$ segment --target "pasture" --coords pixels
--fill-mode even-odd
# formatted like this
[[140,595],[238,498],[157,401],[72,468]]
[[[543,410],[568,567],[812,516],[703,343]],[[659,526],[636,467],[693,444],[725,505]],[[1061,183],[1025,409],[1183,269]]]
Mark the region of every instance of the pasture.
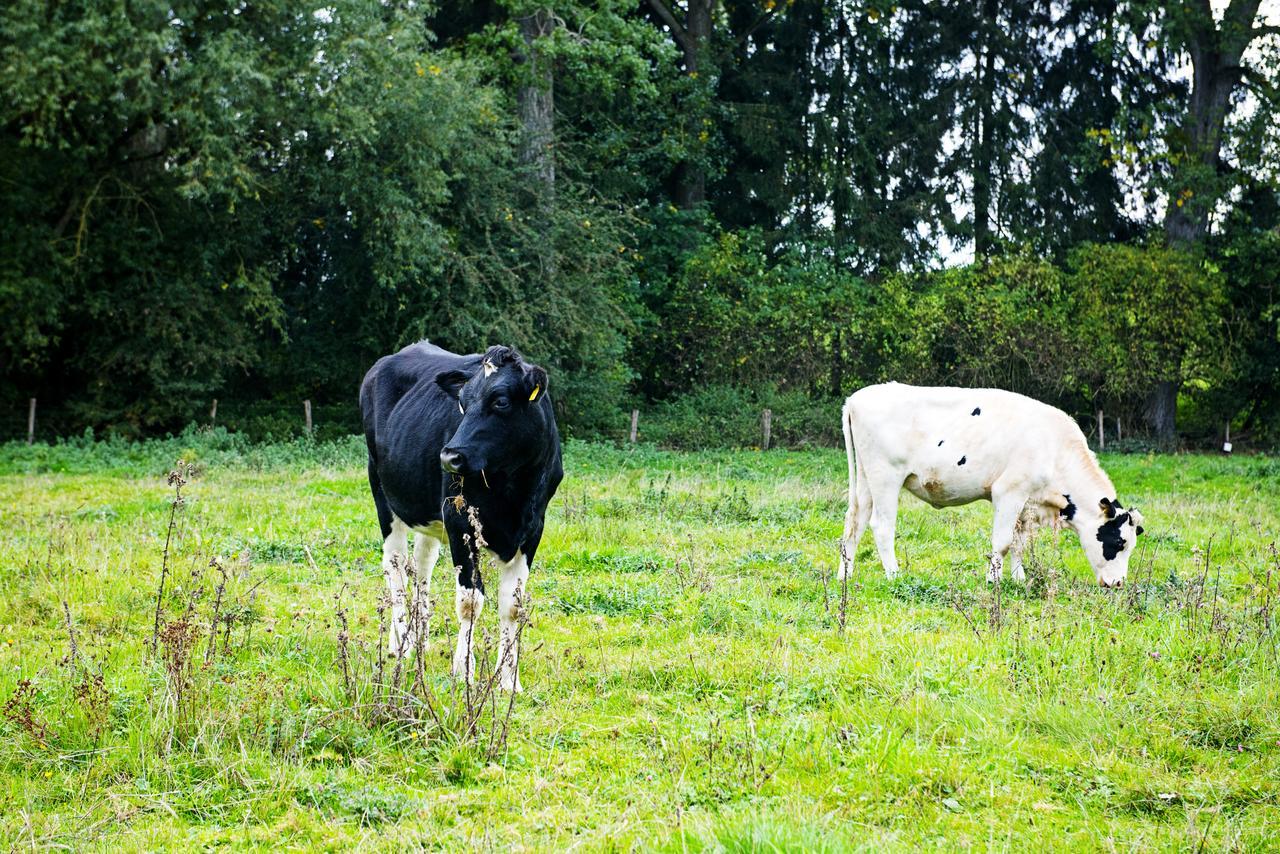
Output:
[[[100,444],[0,448],[0,837],[6,846],[125,850],[232,844],[245,847],[721,850],[1270,848],[1280,836],[1280,661],[1273,614],[1280,591],[1280,459],[1110,454],[1101,458],[1123,500],[1144,510],[1147,532],[1122,591],[1099,590],[1072,533],[1042,533],[1028,562],[1029,587],[983,582],[991,505],[936,511],[904,496],[898,531],[902,576],[887,583],[866,537],[847,592],[833,580],[847,478],[843,450],[681,453],[569,442],[564,483],[548,511],[546,535],[530,578],[531,618],[521,641],[522,694],[514,699],[454,684],[447,674],[454,640],[453,579],[444,560],[435,573],[430,645],[421,666],[380,661],[380,542],[358,440],[225,449],[215,434],[135,446]],[[178,506],[165,474],[179,455],[196,464]],[[155,653],[156,597],[162,567],[168,568]],[[481,621],[492,641],[497,619],[490,603]]]

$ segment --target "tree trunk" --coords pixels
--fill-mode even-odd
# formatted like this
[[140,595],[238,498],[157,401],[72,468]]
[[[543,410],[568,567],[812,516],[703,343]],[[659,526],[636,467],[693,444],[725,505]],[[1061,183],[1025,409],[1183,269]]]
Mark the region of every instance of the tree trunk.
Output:
[[1181,128],[1171,142],[1171,149],[1182,161],[1170,194],[1165,223],[1166,239],[1170,246],[1186,246],[1199,242],[1207,232],[1209,215],[1218,194],[1210,187],[1201,187],[1205,192],[1195,194],[1196,173],[1207,167],[1212,172],[1219,171],[1222,134],[1233,91],[1243,78],[1241,62],[1244,52],[1257,33],[1252,26],[1261,0],[1232,0],[1224,13],[1221,26],[1216,25],[1209,2],[1202,0],[1195,4],[1185,4],[1171,12],[1183,35],[1193,70],[1191,96]]
[[[686,20],[684,29],[686,36],[681,42],[682,51],[686,74],[696,79],[699,74],[707,71],[705,57],[712,30],[712,0],[688,0]],[[679,165],[677,173],[677,205],[683,209],[691,209],[701,204],[706,199],[706,173],[701,164],[687,160]],[[702,114],[696,110],[687,115],[687,131],[692,139],[696,139],[703,129],[701,125]]]
[[1154,436],[1164,444],[1172,444],[1176,439],[1176,409],[1178,384],[1172,381],[1166,380],[1157,383],[1147,400],[1144,412],[1144,419]]
[[978,259],[986,258],[992,250],[991,217],[993,156],[991,143],[992,131],[992,100],[994,96],[995,48],[991,43],[995,36],[997,11],[995,0],[984,0],[978,30],[978,54],[974,68],[978,76],[977,94],[978,102],[975,114],[975,125],[973,171],[973,211],[975,254]]
[[[1219,173],[1223,130],[1233,91],[1242,79],[1241,57],[1256,34],[1253,25],[1261,0],[1232,0],[1224,13],[1221,26],[1216,23],[1208,0],[1193,3],[1184,3],[1169,12],[1184,37],[1193,72],[1191,95],[1181,128],[1171,140],[1170,150],[1180,161],[1170,193],[1165,221],[1166,242],[1172,247],[1189,248],[1201,242],[1207,234],[1209,215],[1221,191],[1215,180],[1202,177]],[[1176,435],[1176,403],[1179,383],[1174,379],[1157,382],[1146,403],[1145,419],[1152,432],[1163,442],[1172,442]],[[1180,364],[1170,364],[1166,376],[1179,377]]]
[[537,227],[543,232],[541,265],[544,276],[554,276],[556,260],[551,233],[551,217],[555,199],[554,82],[552,64],[539,47],[538,41],[551,33],[553,24],[550,14],[544,9],[518,19],[519,29],[524,45],[523,61],[527,64],[527,76],[518,93],[518,106],[522,128],[521,161],[529,170],[530,181],[529,186],[537,216]]

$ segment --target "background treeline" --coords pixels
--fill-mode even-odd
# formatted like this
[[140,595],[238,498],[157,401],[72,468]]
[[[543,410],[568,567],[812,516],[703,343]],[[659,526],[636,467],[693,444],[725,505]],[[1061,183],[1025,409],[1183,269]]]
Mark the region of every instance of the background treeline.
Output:
[[1101,408],[1146,441],[1206,441],[1231,421],[1235,438],[1260,446],[1280,439],[1280,199],[1278,15],[1255,0],[1235,0],[1215,15],[1207,2],[723,0],[545,3],[499,0],[429,4],[110,0],[93,3],[11,0],[0,11],[0,435],[24,435],[27,397],[39,397],[41,435],[80,433],[86,426],[136,436],[206,422],[216,397],[220,423],[255,434],[298,432],[305,398],[323,432],[353,431],[357,383],[373,359],[421,336],[463,352],[506,341],[548,366],[567,433],[621,436],[631,407],[643,409],[642,436],[675,444],[754,443],[760,408],[773,408],[775,437],[786,443],[836,441],[835,400],[874,380],[995,385],[1029,393],[1081,416]]

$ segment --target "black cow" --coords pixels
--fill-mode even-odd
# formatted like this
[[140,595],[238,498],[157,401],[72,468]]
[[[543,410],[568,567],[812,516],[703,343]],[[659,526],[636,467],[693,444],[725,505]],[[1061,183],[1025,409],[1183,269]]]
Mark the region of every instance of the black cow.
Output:
[[[519,604],[543,531],[545,510],[563,476],[559,435],[547,389],[547,374],[510,347],[493,346],[483,355],[456,355],[424,341],[378,360],[364,378],[359,396],[368,451],[368,475],[384,540],[383,566],[392,602],[391,653],[398,656],[415,647],[414,629],[426,628],[430,614],[428,584],[443,541],[448,542],[457,573],[456,606],[460,629],[452,667],[455,675],[470,678],[474,668],[471,646],[473,626],[484,604],[484,587],[475,544],[480,541],[499,565],[500,685],[509,690],[520,690],[514,645]],[[415,532],[413,555],[417,570],[411,613],[407,606],[407,533]],[[479,520],[478,538],[472,519]]]

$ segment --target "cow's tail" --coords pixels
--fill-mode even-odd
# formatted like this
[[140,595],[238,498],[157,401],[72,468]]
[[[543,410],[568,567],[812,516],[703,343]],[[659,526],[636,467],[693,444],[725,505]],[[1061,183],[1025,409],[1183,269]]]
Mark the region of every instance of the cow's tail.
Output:
[[856,458],[853,431],[853,414],[852,397],[843,404],[841,420],[848,465],[848,506],[840,548],[839,579],[847,578],[852,568],[853,552],[857,545],[853,540],[858,511],[857,504],[857,475]]
[[[853,433],[853,420],[852,399],[845,401],[842,411],[842,429],[847,456],[848,472],[848,492],[850,508],[854,508],[856,501],[856,460]],[[846,529],[846,537],[851,535],[852,531]]]

